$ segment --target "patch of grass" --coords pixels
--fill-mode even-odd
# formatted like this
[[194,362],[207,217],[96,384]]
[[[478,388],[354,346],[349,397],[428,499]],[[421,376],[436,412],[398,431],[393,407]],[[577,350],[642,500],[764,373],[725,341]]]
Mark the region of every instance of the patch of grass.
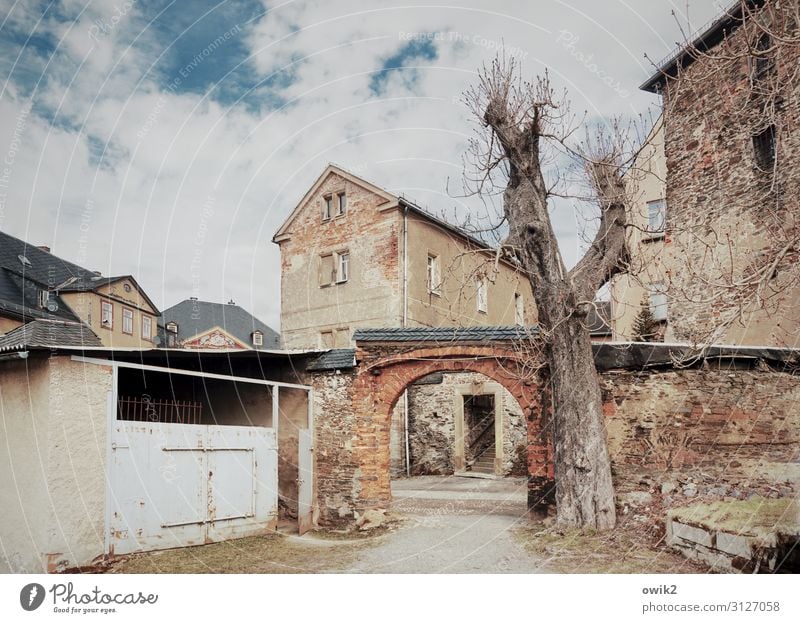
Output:
[[613,531],[600,533],[592,530],[573,530],[561,531],[554,528],[524,527],[516,530],[515,535],[527,551],[545,561],[541,570],[559,573],[695,573],[705,572],[707,568],[670,551],[659,540],[640,525],[623,524]]
[[335,572],[345,567],[354,560],[358,552],[358,546],[331,544],[314,544],[313,540],[306,541],[274,534],[265,536],[243,538],[213,544],[130,555],[112,563],[107,572],[114,573],[306,573]]
[[721,501],[678,508],[671,510],[668,515],[679,522],[703,527],[708,529],[752,536],[764,541],[772,541],[778,535],[795,536],[800,535],[800,505],[797,500],[789,498],[773,499],[756,497],[743,501]]

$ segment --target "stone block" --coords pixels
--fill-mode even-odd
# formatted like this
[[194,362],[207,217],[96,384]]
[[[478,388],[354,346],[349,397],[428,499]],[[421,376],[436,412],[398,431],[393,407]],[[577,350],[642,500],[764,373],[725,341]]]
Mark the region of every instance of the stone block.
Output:
[[752,556],[751,537],[723,532],[717,532],[716,537],[716,548],[724,552],[733,556],[737,556],[748,559]]
[[667,526],[667,543],[671,545],[680,544],[676,541],[680,540],[691,543],[702,545],[709,548],[714,546],[713,539],[713,534],[702,528],[681,523],[674,520],[669,520]]

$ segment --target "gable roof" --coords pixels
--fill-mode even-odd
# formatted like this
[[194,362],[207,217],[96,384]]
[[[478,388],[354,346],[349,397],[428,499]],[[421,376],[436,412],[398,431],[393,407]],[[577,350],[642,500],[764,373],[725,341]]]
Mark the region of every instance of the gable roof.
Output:
[[[734,4],[713,21],[709,26],[701,30],[699,35],[694,38],[690,44],[682,46],[659,64],[657,72],[639,87],[642,90],[654,93],[659,93],[665,84],[668,77],[673,78],[677,76],[679,71],[690,65],[697,59],[698,55],[711,49],[720,43],[743,23],[743,8],[740,0],[736,0]],[[747,9],[756,9],[762,7],[767,0],[746,0]]]
[[399,198],[384,189],[369,182],[359,177],[330,162],[311,187],[305,194],[273,236],[273,242],[277,243],[279,238],[287,234],[288,229],[290,225],[301,211],[306,203],[317,191],[324,182],[331,174],[335,174],[357,185],[364,187],[384,199],[386,203],[398,202]]
[[130,280],[150,306],[158,313],[158,309],[131,275],[125,275],[114,277],[102,277],[97,273],[60,258],[47,251],[8,234],[0,231],[0,307],[11,314],[22,317],[45,318],[53,317],[71,320],[78,320],[58,296],[59,310],[55,312],[42,311],[38,303],[38,291],[44,289],[57,293],[94,291],[103,286],[125,279]]
[[55,348],[65,346],[92,348],[101,347],[102,343],[96,334],[84,324],[79,322],[67,322],[48,320],[34,320],[11,331],[0,338],[0,352],[6,351],[23,350],[27,348]]
[[[165,327],[168,322],[175,322],[178,326],[178,340],[182,341],[193,338],[216,327],[220,328],[248,346],[260,350],[268,350],[280,348],[280,337],[278,333],[238,305],[186,299],[162,312],[159,322],[160,327]],[[251,335],[256,329],[263,333],[263,345],[259,347],[253,346]]]
[[[330,174],[335,174],[380,196],[385,200],[385,204],[381,206],[381,210],[397,207],[403,208],[421,217],[428,222],[460,237],[479,248],[494,251],[494,247],[463,229],[432,214],[427,210],[400,195],[396,195],[334,164],[329,164],[294,209],[272,238],[274,243],[279,243],[281,238],[288,235],[290,225],[300,212],[306,203],[317,191]],[[505,258],[500,259],[505,263],[511,263]]]

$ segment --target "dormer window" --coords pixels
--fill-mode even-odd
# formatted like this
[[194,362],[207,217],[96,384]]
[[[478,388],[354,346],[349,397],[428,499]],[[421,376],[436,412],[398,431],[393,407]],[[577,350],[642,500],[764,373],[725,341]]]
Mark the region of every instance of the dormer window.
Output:
[[263,346],[263,334],[260,330],[256,330],[251,334],[252,342],[254,346]]
[[178,325],[175,321],[171,321],[166,324],[165,328],[167,332],[175,334],[179,333],[178,332]]

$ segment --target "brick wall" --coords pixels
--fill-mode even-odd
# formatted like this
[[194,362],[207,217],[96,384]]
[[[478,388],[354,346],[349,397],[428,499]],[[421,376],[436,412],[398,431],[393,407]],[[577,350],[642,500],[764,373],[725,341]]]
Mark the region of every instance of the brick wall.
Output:
[[[798,304],[800,292],[791,279],[792,271],[779,271],[758,300],[744,308],[755,313],[734,320],[737,309],[746,296],[744,290],[715,288],[708,284],[728,282],[752,274],[759,264],[783,245],[784,238],[798,231],[797,197],[800,192],[800,95],[797,78],[788,79],[797,72],[798,49],[785,46],[775,57],[775,70],[763,82],[751,85],[752,59],[743,57],[722,61],[701,59],[687,67],[678,81],[669,81],[664,91],[665,145],[667,164],[667,211],[670,294],[670,324],[677,340],[791,346],[798,345]],[[776,126],[777,166],[773,172],[759,171],[752,138],[772,122]],[[741,55],[762,31],[753,23],[736,30],[712,52],[733,57]],[[728,321],[731,326],[713,335],[713,329]],[[778,86],[778,98],[768,95],[774,85]],[[756,311],[763,304],[771,313]],[[794,248],[795,261],[800,250]]]

